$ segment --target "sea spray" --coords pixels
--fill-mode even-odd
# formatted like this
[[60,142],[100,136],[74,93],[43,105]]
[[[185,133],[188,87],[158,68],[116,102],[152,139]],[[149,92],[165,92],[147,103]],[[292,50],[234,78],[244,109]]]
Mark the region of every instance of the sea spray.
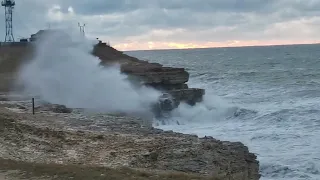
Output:
[[236,105],[232,104],[208,91],[203,97],[203,101],[193,106],[187,104],[182,101],[179,106],[171,112],[169,119],[163,120],[159,123],[156,119],[154,125],[157,126],[161,124],[169,125],[173,125],[200,124],[198,123],[205,124],[211,124],[215,122],[221,121],[225,121],[226,119],[231,118],[237,115],[237,113],[240,109]]
[[120,73],[119,66],[103,67],[99,65],[100,61],[98,58],[93,56],[90,52],[97,41],[92,41],[75,35],[73,31],[59,30],[48,33],[37,42],[35,55],[30,61],[21,68],[19,73],[18,84],[22,84],[24,88],[24,93],[32,94],[34,96],[38,96],[43,100],[51,103],[62,104],[74,108],[85,108],[105,111],[106,112],[113,112],[140,113],[146,111],[152,103],[156,102],[160,92],[149,88],[143,87],[137,88],[132,86],[127,79],[126,75]]
[[[19,73],[19,77],[18,82],[24,86],[24,92],[38,97],[47,102],[58,104],[62,104],[72,108],[83,108],[108,112],[119,112],[131,114],[137,113],[140,115],[144,113],[150,114],[150,105],[157,102],[161,93],[153,89],[145,87],[134,87],[128,80],[128,76],[120,73],[120,69],[119,65],[104,67],[100,66],[100,59],[90,54],[97,41],[91,40],[78,36],[71,31],[60,30],[58,31],[48,31],[42,38],[37,41],[35,55],[29,62],[22,67]],[[221,120],[233,115],[237,108],[228,104],[208,91],[203,102],[196,104],[196,106],[190,106],[182,102],[179,107],[172,112],[170,118],[166,120],[166,123],[177,123],[181,124],[192,123],[209,123],[215,121]]]

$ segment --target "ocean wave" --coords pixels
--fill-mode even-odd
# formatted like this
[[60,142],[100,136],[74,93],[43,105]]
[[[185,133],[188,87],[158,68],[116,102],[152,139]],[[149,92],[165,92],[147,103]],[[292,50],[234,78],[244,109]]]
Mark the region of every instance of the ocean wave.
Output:
[[210,123],[220,121],[224,121],[232,119],[243,119],[251,117],[257,114],[258,112],[254,110],[243,108],[237,106],[225,104],[223,106],[221,103],[213,104],[205,101],[197,104],[195,106],[191,106],[183,103],[181,103],[179,107],[173,111],[166,117],[155,119],[158,123],[165,124],[173,124],[180,125],[198,123]]
[[[281,46],[257,48],[218,49],[196,50],[189,50],[196,56],[198,61],[188,55],[178,54],[184,57],[178,60],[176,50],[168,51],[169,56],[166,56],[166,61],[176,65],[182,65],[190,70],[189,87],[198,87],[213,91],[212,95],[220,95],[226,99],[219,100],[213,96],[205,98],[207,102],[188,109],[183,107],[178,108],[181,113],[177,119],[188,125],[182,126],[164,126],[168,130],[174,130],[185,133],[193,133],[203,136],[212,136],[216,138],[231,141],[240,141],[247,145],[250,151],[256,153],[260,162],[262,175],[261,179],[266,180],[313,180],[320,179],[319,171],[320,159],[319,149],[320,105],[319,82],[320,76],[319,45],[305,45],[303,46]],[[155,58],[163,62],[163,53],[153,52],[149,59]]]
[[320,173],[319,167],[314,163],[312,162],[300,162],[298,166],[287,165],[283,165],[274,163],[262,163],[260,166],[260,173],[262,174],[262,178],[265,179],[291,179],[298,180],[296,179],[306,180],[310,180],[317,179],[317,178]]
[[282,179],[294,178],[296,179],[297,177],[305,179],[310,179],[311,177],[304,173],[300,172],[299,171],[299,170],[291,168],[290,166],[283,165],[271,163],[260,164],[260,171],[264,179],[275,179],[284,178]]
[[235,112],[234,113],[234,117],[242,117],[250,115],[254,115],[258,113],[258,111],[249,109],[241,108],[237,108]]
[[315,158],[313,162],[308,161],[308,162],[301,164],[301,166],[300,170],[308,174],[319,175],[320,175],[320,168],[319,164],[313,163],[316,161],[318,161],[319,163],[320,159],[320,158]]
[[253,141],[256,140],[262,140],[267,141],[265,140],[272,141],[278,141],[292,139],[300,139],[302,136],[298,134],[290,134],[280,133],[277,133],[273,134],[258,134],[250,139]]

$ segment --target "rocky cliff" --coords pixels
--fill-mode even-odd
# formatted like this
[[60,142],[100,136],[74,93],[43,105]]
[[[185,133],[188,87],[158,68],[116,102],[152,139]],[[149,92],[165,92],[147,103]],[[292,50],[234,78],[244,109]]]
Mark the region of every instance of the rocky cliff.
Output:
[[[201,99],[205,93],[205,89],[189,88],[187,84],[189,77],[189,73],[183,68],[164,67],[163,65],[156,63],[150,63],[147,61],[140,60],[134,57],[129,56],[111,47],[100,41],[93,49],[92,54],[96,56],[101,60],[101,64],[107,66],[111,64],[117,63],[121,65],[121,71],[140,83],[157,89],[164,92],[171,94],[174,101],[176,106],[182,101],[192,105],[203,100]],[[4,73],[9,73],[12,78],[11,73],[16,71],[17,69],[23,62],[32,57],[34,50],[32,43],[20,42],[22,43],[14,43],[10,45],[0,45],[0,71],[4,76]],[[3,80],[4,87],[9,87],[10,79]],[[43,34],[45,31],[40,31],[33,36],[33,38],[41,36],[36,34]],[[0,85],[0,91],[2,88]]]
[[185,102],[191,105],[202,101],[202,98],[205,93],[204,89],[193,88],[189,88],[187,84],[186,84],[189,80],[189,73],[183,68],[164,67],[164,66],[158,63],[151,63],[127,55],[115,49],[100,41],[94,48],[93,54],[101,59],[103,65],[109,65],[115,63],[121,63],[121,71],[133,77],[145,85],[153,87],[164,92],[167,92],[172,95],[175,101],[179,104],[179,102]]

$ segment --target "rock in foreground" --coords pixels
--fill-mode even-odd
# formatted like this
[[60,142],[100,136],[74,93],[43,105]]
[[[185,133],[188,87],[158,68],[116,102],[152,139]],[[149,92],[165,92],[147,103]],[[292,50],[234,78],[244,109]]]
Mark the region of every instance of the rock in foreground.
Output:
[[241,143],[235,143],[220,141],[209,137],[203,138],[199,138],[196,136],[164,131],[158,129],[152,128],[150,124],[145,122],[140,119],[121,116],[116,116],[104,114],[56,114],[44,113],[33,115],[26,113],[17,113],[11,112],[2,108],[0,111],[0,157],[19,161],[45,163],[73,164],[77,164],[101,166],[113,168],[126,167],[151,171],[170,171],[191,173],[201,175],[222,177],[222,179],[245,180],[254,180],[259,179],[259,166],[255,155],[249,152],[247,148]]

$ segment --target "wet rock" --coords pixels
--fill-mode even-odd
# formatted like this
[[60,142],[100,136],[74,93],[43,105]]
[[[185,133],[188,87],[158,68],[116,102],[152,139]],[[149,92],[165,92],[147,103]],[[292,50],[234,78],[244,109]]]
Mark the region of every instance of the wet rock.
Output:
[[194,88],[188,88],[190,89],[187,89],[173,90],[167,92],[172,95],[172,96],[176,102],[184,102],[190,105],[194,105],[197,103],[202,101],[203,99],[204,93],[205,95],[205,91],[204,89]]

